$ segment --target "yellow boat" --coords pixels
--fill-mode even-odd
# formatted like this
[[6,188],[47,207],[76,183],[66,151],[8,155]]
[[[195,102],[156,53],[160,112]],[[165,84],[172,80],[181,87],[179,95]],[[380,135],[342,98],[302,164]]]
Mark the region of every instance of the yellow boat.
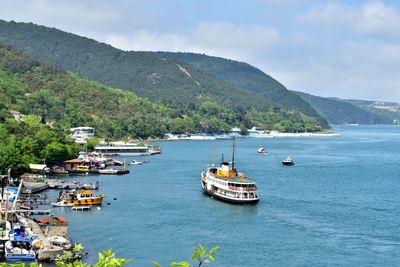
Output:
[[66,194],[61,195],[59,198],[57,203],[60,204],[67,206],[72,205],[101,205],[104,198],[105,197],[101,195],[97,196],[93,196],[93,194],[92,190],[82,190],[77,192],[76,190],[72,190]]

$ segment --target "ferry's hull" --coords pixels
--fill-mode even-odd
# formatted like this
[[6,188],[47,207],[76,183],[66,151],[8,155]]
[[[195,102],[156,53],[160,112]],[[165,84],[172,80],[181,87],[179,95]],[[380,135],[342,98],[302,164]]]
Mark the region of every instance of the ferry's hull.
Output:
[[149,156],[153,154],[150,152],[112,152],[106,153],[102,152],[103,155],[108,156]]
[[227,197],[223,195],[217,193],[211,190],[207,190],[202,184],[202,186],[204,193],[212,197],[225,202],[233,204],[255,204],[259,202],[259,199],[238,199]]

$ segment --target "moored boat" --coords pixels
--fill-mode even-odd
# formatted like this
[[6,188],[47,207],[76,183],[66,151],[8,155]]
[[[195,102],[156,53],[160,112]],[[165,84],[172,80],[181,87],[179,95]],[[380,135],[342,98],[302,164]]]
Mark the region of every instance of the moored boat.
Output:
[[57,203],[67,205],[71,205],[71,204],[76,206],[79,205],[101,205],[103,200],[104,196],[101,195],[97,196],[93,196],[93,194],[92,190],[79,190],[81,191],[72,190],[67,193],[61,194],[59,198],[58,199]]
[[214,164],[201,173],[201,184],[204,192],[209,195],[224,201],[237,204],[254,204],[258,202],[259,198],[257,192],[257,185],[250,177],[246,177],[244,173],[239,173],[235,167],[234,154],[234,142],[233,140],[232,151],[232,163],[222,161],[220,167],[216,167]]
[[2,242],[9,240],[9,234],[11,230],[11,225],[9,221],[1,220],[0,221],[0,241],[4,241]]
[[89,166],[84,166],[83,164],[82,166],[78,166],[74,169],[68,170],[68,173],[71,174],[75,174],[79,175],[80,174],[87,175],[89,172]]
[[51,169],[50,167],[49,174],[52,175],[68,175],[68,171],[61,167],[52,167]]
[[99,186],[99,182],[98,181],[91,183],[80,184],[79,183],[78,188],[82,189],[97,190]]
[[73,203],[67,204],[69,203],[64,203],[63,201],[59,201],[59,202],[52,203],[52,206],[55,207],[71,207],[75,205]]
[[133,160],[128,164],[133,165],[142,165],[143,163],[143,162],[135,160]]
[[35,261],[36,255],[32,248],[32,239],[29,235],[24,225],[19,223],[15,223],[12,227],[12,230],[10,234],[10,240],[5,243],[5,255],[6,261],[12,262],[29,261]]
[[99,173],[102,174],[108,174],[110,175],[119,173],[118,172],[118,170],[116,169],[102,169],[104,170],[99,170]]
[[71,207],[71,210],[84,211],[91,210],[92,206],[90,205],[86,206],[75,206]]

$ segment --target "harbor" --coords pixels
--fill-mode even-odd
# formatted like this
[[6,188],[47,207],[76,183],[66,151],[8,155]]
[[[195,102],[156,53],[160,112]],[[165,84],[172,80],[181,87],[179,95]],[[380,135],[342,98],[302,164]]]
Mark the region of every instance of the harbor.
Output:
[[[394,263],[396,257],[381,258],[374,247],[387,250],[388,255],[396,255],[395,249],[399,244],[393,239],[385,236],[383,229],[371,227],[380,213],[385,219],[383,227],[395,218],[387,212],[375,210],[384,205],[393,210],[397,204],[385,202],[373,203],[368,199],[374,194],[383,194],[394,197],[386,187],[376,186],[379,182],[374,175],[385,158],[396,151],[388,150],[382,159],[369,152],[372,147],[381,153],[394,145],[383,136],[374,143],[365,141],[376,139],[373,128],[367,134],[345,127],[339,128],[342,138],[329,138],[269,139],[262,142],[258,139],[236,139],[235,144],[235,166],[257,183],[258,204],[252,205],[241,205],[226,203],[203,193],[200,174],[212,166],[213,146],[216,150],[215,162],[217,167],[222,153],[230,163],[232,151],[232,140],[211,140],[200,142],[158,142],[164,153],[151,156],[133,157],[114,156],[115,161],[146,162],[140,165],[126,165],[130,173],[125,175],[102,175],[90,173],[83,175],[50,176],[40,181],[49,183],[49,188],[36,193],[21,194],[20,204],[30,204],[33,210],[16,208],[15,212],[40,240],[44,239],[42,250],[36,252],[36,258],[45,261],[54,259],[67,248],[50,243],[57,235],[56,241],[67,239],[71,244],[80,242],[85,248],[84,260],[92,263],[96,261],[97,252],[110,247],[123,257],[136,259],[132,266],[147,266],[155,253],[160,252],[158,259],[165,261],[186,253],[192,243],[200,242],[206,238],[209,246],[221,246],[220,254],[222,265],[238,267],[248,264],[247,258],[254,253],[261,255],[266,250],[273,254],[281,250],[274,245],[283,240],[299,240],[291,247],[288,241],[282,249],[289,250],[299,246],[300,241],[319,247],[315,253],[310,250],[301,252],[311,257],[317,253],[325,253],[329,259],[346,253],[347,248],[340,245],[344,242],[350,245],[366,247],[353,252],[353,256],[346,259],[355,264],[360,254],[376,258],[376,262]],[[72,206],[54,207],[62,191],[79,190],[78,184],[88,184],[97,183],[98,189],[93,191],[93,195],[104,195],[102,205],[93,206],[88,210],[84,204],[79,210],[72,210]],[[61,227],[48,222],[48,218],[63,217],[67,224]],[[297,161],[294,167],[283,166],[281,161],[290,155]],[[354,229],[368,239],[373,234],[377,239],[371,243],[351,234]],[[236,240],[240,235],[229,230],[226,225],[241,225],[241,240]],[[175,238],[179,241],[173,249],[164,245],[171,241],[170,232],[175,232]],[[386,177],[396,185],[393,174],[393,165],[388,165]],[[231,248],[240,251],[244,257],[235,258],[229,257]],[[353,190],[362,190],[366,198],[362,199],[352,197]],[[294,258],[288,262],[294,265],[306,264],[306,260]],[[350,205],[344,208],[341,198],[346,198]],[[67,232],[47,232],[54,227],[58,231],[64,228]],[[266,153],[256,152],[262,143]],[[284,262],[273,258],[274,265]],[[343,217],[348,212],[355,215],[347,218]],[[249,249],[244,250],[242,246],[244,241]],[[324,266],[324,258],[317,261]],[[337,166],[342,166],[342,172],[338,171]],[[213,214],[204,218],[204,213]],[[350,142],[355,149],[349,149]],[[374,192],[369,190],[374,184]],[[326,240],[327,233],[332,237]],[[252,265],[258,262],[249,260]],[[393,127],[394,133],[399,128]],[[286,257],[292,253],[285,252]]]
[[[102,205],[110,205],[110,201],[104,201],[109,197],[100,193],[101,187],[98,178],[104,175],[109,179],[130,173],[129,168],[151,162],[147,160],[141,161],[133,159],[128,163],[125,157],[135,156],[150,156],[160,154],[161,150],[158,146],[150,145],[141,145],[130,143],[114,144],[108,146],[109,153],[98,148],[91,152],[80,152],[78,157],[49,165],[43,164],[29,164],[30,172],[23,174],[19,177],[11,177],[11,168],[6,175],[1,176],[1,198],[0,209],[1,243],[0,258],[7,262],[53,262],[66,257],[74,257],[70,260],[80,259],[83,255],[79,253],[65,253],[73,250],[76,243],[70,240],[68,234],[68,221],[62,213],[56,217],[55,213],[70,211],[76,213],[91,212],[92,208],[100,212]],[[80,132],[82,128],[92,131],[92,127],[79,127]],[[114,159],[119,155],[125,158]],[[53,196],[56,191],[57,196]]]

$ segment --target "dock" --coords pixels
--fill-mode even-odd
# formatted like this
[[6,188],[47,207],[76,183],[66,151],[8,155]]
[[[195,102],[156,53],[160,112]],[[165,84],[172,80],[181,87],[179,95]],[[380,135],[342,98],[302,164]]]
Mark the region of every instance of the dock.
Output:
[[30,219],[24,217],[19,219],[26,221],[27,224],[31,231],[36,235],[37,235],[39,240],[41,240],[41,241],[43,245],[41,249],[37,252],[37,257],[39,261],[52,261],[62,255],[64,251],[62,247],[54,246],[49,242],[49,237],[36,222]]
[[18,209],[20,210],[15,210],[16,213],[19,213],[33,215],[51,215],[52,213],[50,209],[44,210],[36,210],[34,209],[30,210]]

